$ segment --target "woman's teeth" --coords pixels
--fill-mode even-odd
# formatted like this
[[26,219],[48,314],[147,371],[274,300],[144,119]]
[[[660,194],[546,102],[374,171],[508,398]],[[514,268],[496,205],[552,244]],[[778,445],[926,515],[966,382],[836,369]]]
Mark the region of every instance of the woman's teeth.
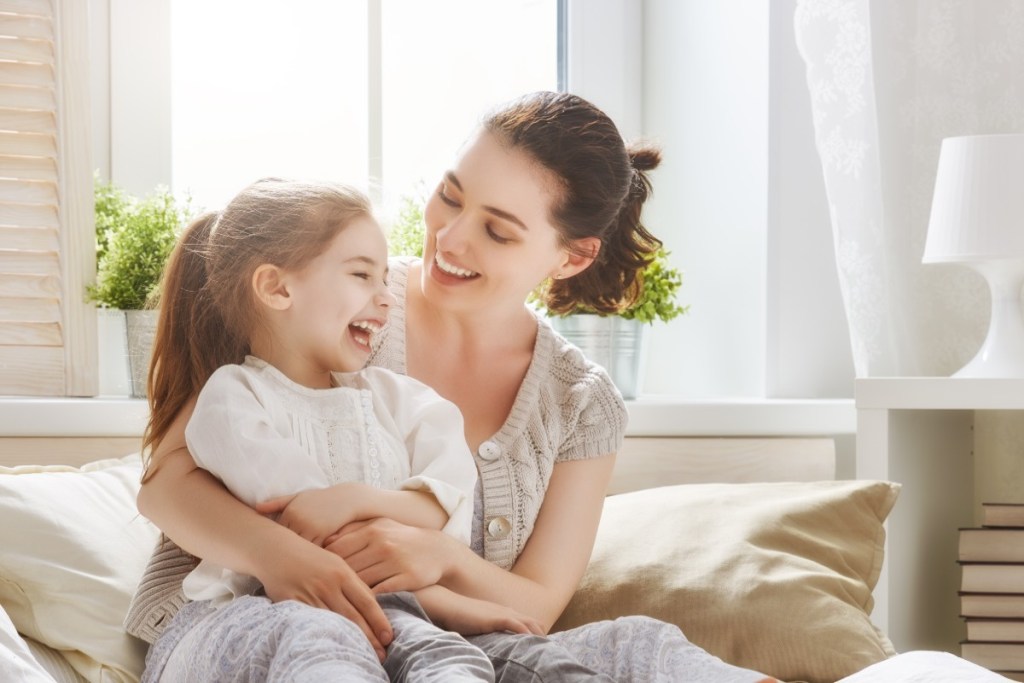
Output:
[[458,267],[446,262],[438,252],[435,256],[435,260],[440,269],[444,272],[462,278],[469,278],[478,275],[478,273]]

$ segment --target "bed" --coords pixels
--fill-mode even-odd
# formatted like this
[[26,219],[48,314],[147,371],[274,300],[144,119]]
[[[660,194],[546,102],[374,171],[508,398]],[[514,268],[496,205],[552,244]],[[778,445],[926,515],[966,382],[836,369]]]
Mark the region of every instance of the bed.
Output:
[[[897,652],[871,621],[872,593],[883,559],[885,519],[898,500],[899,485],[887,481],[836,481],[833,441],[820,438],[630,438],[620,454],[590,565],[578,591],[555,628],[628,614],[647,614],[679,624],[690,639],[728,661],[770,673],[781,680],[813,683],[990,682],[1010,680],[946,652]],[[69,681],[136,682],[146,653],[142,643],[126,635],[120,622],[158,532],[133,507],[140,469],[135,438],[6,438],[0,443],[0,681]]]

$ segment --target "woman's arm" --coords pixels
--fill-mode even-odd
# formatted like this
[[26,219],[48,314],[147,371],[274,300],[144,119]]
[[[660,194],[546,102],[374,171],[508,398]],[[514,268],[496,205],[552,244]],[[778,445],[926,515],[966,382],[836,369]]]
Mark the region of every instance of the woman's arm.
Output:
[[345,562],[259,514],[233,497],[213,476],[198,467],[185,446],[185,428],[194,406],[194,401],[184,408],[153,455],[152,466],[138,496],[139,511],[186,551],[260,580],[270,598],[276,601],[291,599],[330,609],[351,619],[361,627],[380,655],[391,637],[390,625],[368,588]]
[[396,525],[386,519],[353,526],[328,548],[342,556],[375,591],[414,590],[436,583],[462,595],[503,604],[536,619],[546,632],[562,612],[575,590],[589,560],[614,462],[613,455],[597,458],[556,464],[533,533],[511,571],[507,571],[476,555],[468,548],[439,533]]

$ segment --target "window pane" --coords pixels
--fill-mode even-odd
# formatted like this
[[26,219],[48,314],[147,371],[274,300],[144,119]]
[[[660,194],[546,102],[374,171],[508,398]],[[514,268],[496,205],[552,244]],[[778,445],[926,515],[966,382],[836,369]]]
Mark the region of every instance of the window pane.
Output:
[[329,178],[366,186],[367,152],[367,30],[366,3],[360,1],[314,0],[223,2],[204,0],[176,0],[172,5],[172,183],[176,191],[190,191],[196,205],[215,208],[224,205],[243,185],[266,175]]
[[[380,0],[380,54],[382,110],[379,125],[370,126],[368,94],[371,43],[366,0],[312,0],[231,2],[202,0],[175,0],[172,7],[172,183],[176,192],[189,191],[198,206],[220,207],[248,182],[265,175],[332,178],[366,188],[378,186],[385,201],[393,206],[401,196],[417,196],[434,182],[486,108],[528,91],[557,88],[557,0],[430,0]],[[381,130],[381,177],[369,179],[370,130]]]
[[416,193],[418,182],[432,188],[486,108],[532,90],[557,90],[557,0],[504,0],[500,2],[473,0],[382,0],[382,64],[383,186],[385,202],[392,203],[400,195]]

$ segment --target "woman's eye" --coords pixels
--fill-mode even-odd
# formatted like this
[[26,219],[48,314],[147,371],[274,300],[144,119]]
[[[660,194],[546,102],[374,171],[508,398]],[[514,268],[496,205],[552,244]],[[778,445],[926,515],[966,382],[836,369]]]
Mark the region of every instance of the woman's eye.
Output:
[[353,275],[358,278],[366,280],[370,280],[371,279],[371,275],[369,273],[365,272],[354,272]]
[[437,195],[440,200],[447,205],[451,207],[459,207],[459,203],[450,197],[445,193],[445,186],[442,184],[437,191]]
[[511,239],[503,237],[493,230],[492,226],[486,226],[487,233],[491,239],[500,244],[506,244],[512,241]]

